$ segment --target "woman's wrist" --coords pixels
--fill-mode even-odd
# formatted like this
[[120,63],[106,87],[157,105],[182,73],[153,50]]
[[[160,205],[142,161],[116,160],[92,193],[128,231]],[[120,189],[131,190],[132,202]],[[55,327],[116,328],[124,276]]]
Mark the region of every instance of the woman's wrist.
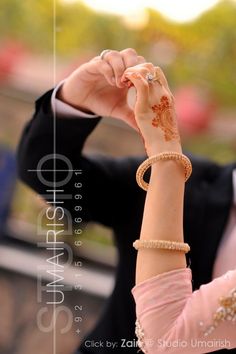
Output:
[[136,120],[138,124],[140,134],[142,138],[147,154],[149,157],[160,153],[170,151],[168,152],[173,152],[182,153],[182,149],[181,142],[179,134],[169,139],[167,139],[164,133],[161,129],[157,129],[152,126],[148,121],[144,122],[137,118],[136,116]]
[[182,164],[175,160],[168,160],[164,161],[159,161],[151,166],[151,177],[150,184],[152,183],[152,179],[154,176],[154,180],[156,183],[156,176],[165,183],[166,183],[167,179],[169,184],[172,180],[176,186],[176,183],[181,183],[181,185],[185,185],[185,176],[184,169]]
[[173,141],[171,142],[155,142],[150,144],[145,142],[146,151],[148,156],[150,157],[161,153],[164,152],[176,152],[181,154],[182,152],[182,147],[180,142],[178,141]]

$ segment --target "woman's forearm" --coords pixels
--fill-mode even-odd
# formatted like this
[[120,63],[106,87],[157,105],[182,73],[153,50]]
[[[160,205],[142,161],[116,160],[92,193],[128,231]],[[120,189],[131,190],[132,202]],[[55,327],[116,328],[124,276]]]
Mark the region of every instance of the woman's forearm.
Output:
[[[173,152],[178,154],[182,154],[182,149],[178,130],[174,99],[164,75],[160,68],[154,66],[150,63],[138,65],[132,68],[128,68],[124,74],[124,78],[132,83],[135,87],[137,92],[136,101],[134,112],[136,121],[143,139],[147,153],[149,157],[165,152]],[[141,240],[161,240],[183,242],[183,205],[185,178],[185,173],[180,161],[175,161],[167,159],[152,163],[151,176],[147,193],[140,238]],[[176,250],[169,251],[157,248],[142,248],[138,250],[136,273],[136,283],[146,280],[156,275],[176,269],[186,267],[186,262],[184,253]],[[138,180],[143,175],[138,173]]]
[[[140,240],[168,240],[172,241],[183,242],[183,202],[185,181],[184,178],[183,168],[180,163],[173,161],[160,161],[153,165],[148,189],[146,198]],[[158,249],[143,249],[138,252],[137,258],[136,279],[136,283],[143,281],[161,273],[180,268],[186,267],[186,262],[184,253],[175,251],[169,251]]]

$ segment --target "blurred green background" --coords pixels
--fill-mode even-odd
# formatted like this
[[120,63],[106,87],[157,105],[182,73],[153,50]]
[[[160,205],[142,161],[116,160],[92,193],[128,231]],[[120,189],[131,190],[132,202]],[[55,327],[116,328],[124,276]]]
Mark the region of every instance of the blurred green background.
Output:
[[[56,26],[56,48],[58,60],[65,59],[71,60],[92,53],[99,53],[101,49],[108,48],[120,50],[127,47],[132,47],[152,61],[158,62],[158,42],[169,44],[167,62],[169,78],[173,85],[180,85],[187,82],[205,82],[209,85],[220,104],[234,107],[236,100],[235,82],[236,78],[235,68],[236,50],[236,31],[235,27],[236,19],[236,1],[220,1],[217,5],[201,15],[196,20],[186,23],[176,23],[167,19],[160,13],[151,9],[146,9],[146,21],[137,26],[129,24],[129,19],[105,13],[97,13],[79,1],[70,3],[56,1],[56,18],[54,19],[53,1],[49,0],[34,1],[30,0],[21,1],[15,0],[1,0],[0,25],[0,36],[2,45],[6,39],[14,39],[25,45],[31,51],[40,55],[52,55],[53,43],[54,22]],[[171,6],[179,6],[177,2]]]

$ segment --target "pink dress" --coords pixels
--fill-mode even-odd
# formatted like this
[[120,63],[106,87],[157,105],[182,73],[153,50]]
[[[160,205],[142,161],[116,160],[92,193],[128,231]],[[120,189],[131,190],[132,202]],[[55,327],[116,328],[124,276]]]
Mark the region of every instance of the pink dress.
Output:
[[136,327],[136,334],[138,338],[137,344],[144,353],[152,354],[167,353],[184,354],[213,352],[225,348],[229,349],[236,348],[236,270],[229,271],[222,276],[215,279],[206,285],[202,285],[199,290],[192,292],[192,274],[190,268],[185,268],[164,273],[143,282],[134,287],[132,291],[136,304],[136,312],[137,316]]

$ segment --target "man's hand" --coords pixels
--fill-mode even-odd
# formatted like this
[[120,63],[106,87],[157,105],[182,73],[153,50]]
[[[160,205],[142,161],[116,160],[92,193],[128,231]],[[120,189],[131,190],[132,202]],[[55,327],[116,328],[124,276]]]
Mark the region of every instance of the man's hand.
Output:
[[144,58],[138,55],[134,49],[129,48],[121,51],[120,52],[112,50],[106,53],[103,57],[97,56],[90,61],[82,65],[69,76],[65,81],[58,94],[58,98],[68,104],[76,108],[86,112],[92,112],[100,116],[106,116],[121,119],[134,128],[137,129],[136,123],[133,110],[127,105],[127,94],[128,90],[127,85],[121,82],[121,78],[126,69],[141,63],[146,62]]

